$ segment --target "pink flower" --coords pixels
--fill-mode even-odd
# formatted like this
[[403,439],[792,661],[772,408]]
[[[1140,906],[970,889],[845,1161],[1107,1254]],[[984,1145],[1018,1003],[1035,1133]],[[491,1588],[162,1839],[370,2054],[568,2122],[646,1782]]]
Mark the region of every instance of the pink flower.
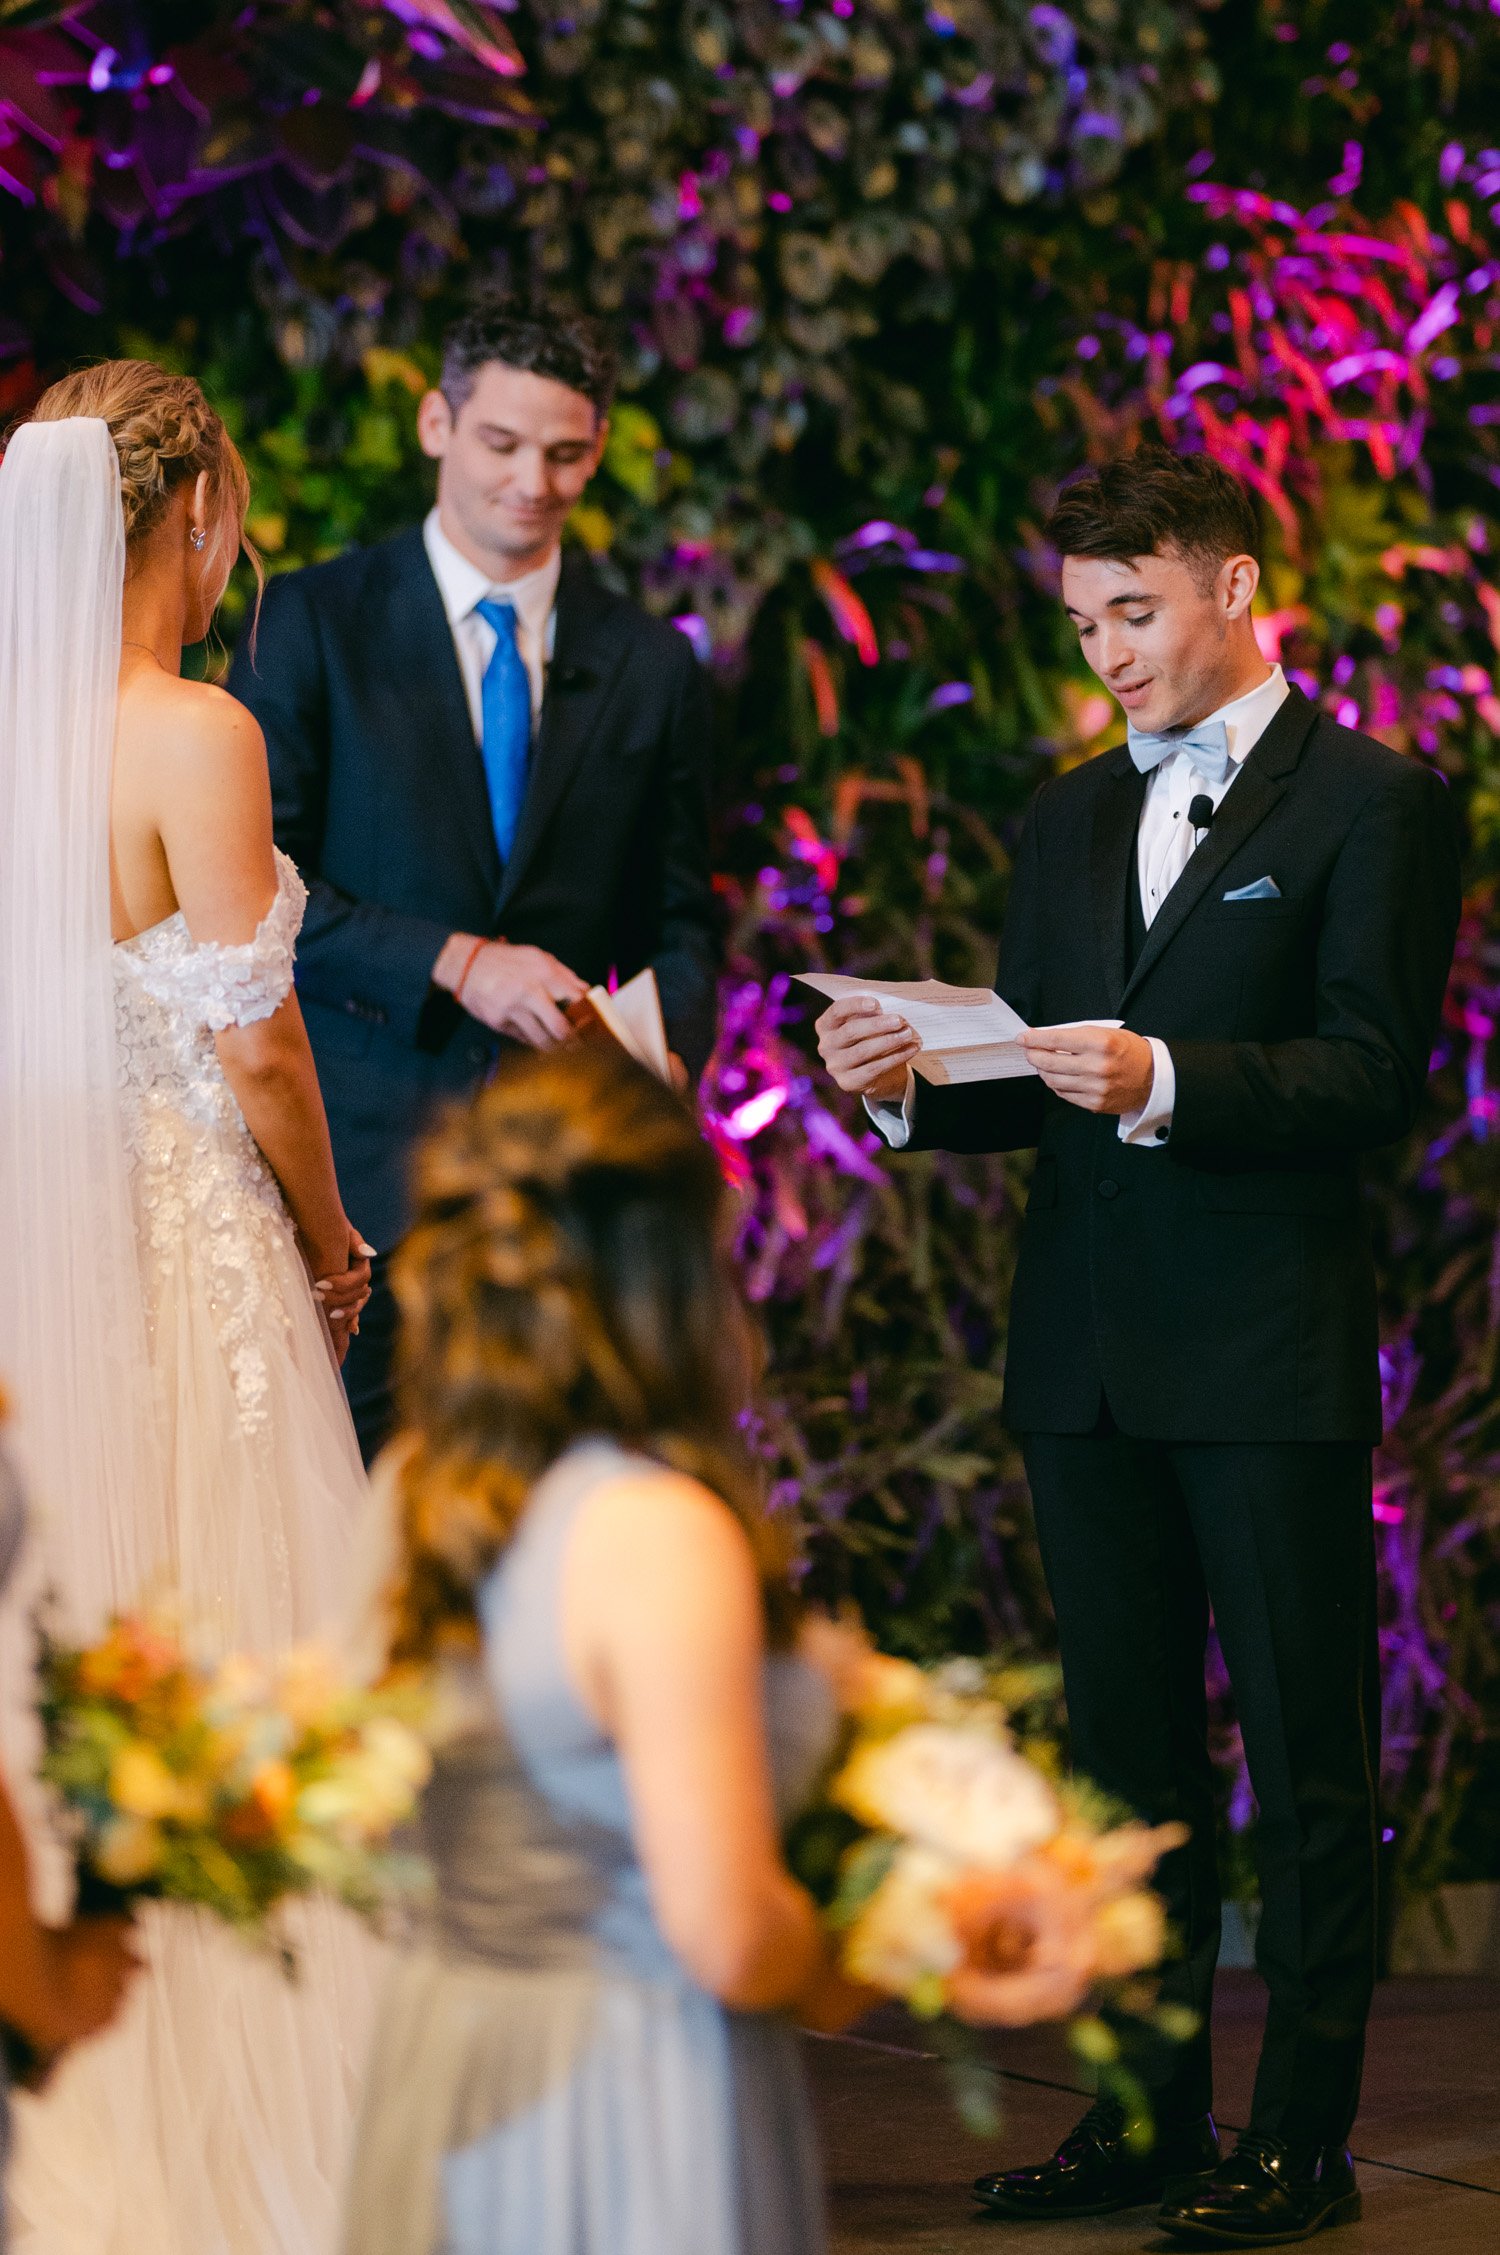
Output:
[[1185,1828],[1129,1823],[1099,1836],[1068,1829],[1005,1869],[971,1871],[956,1881],[947,1895],[947,1910],[964,1957],[947,1982],[947,1999],[958,2016],[985,2025],[1018,2026],[1069,2015],[1097,1980],[1121,1978],[1160,1963],[1167,1934],[1160,1899],[1140,1885],[1164,1852],[1185,1840]]
[[1041,1856],[1031,1856],[1003,1871],[970,1873],[956,1882],[948,1896],[948,1909],[964,1958],[947,1980],[947,2002],[959,2017],[978,2024],[1016,2027],[1068,2016],[1080,2005],[1093,1980],[1095,1968],[1090,1901],[1085,1891],[1068,1886],[1062,1875]]

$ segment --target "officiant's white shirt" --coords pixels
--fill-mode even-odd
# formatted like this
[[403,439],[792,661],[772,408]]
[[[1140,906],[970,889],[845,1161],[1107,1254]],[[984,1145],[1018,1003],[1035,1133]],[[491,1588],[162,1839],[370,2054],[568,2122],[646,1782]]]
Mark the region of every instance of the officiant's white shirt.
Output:
[[476,741],[482,740],[482,680],[495,646],[495,630],[478,614],[476,606],[486,598],[511,603],[517,613],[517,646],[526,668],[531,691],[533,732],[540,720],[548,665],[552,657],[556,628],[556,599],[561,567],[561,548],[531,572],[509,582],[493,582],[454,546],[442,529],[436,505],[423,522],[423,540],[453,638]]
[[[1138,880],[1144,921],[1148,929],[1191,856],[1197,840],[1186,811],[1193,797],[1206,793],[1217,809],[1290,691],[1279,663],[1260,684],[1205,718],[1224,723],[1230,767],[1222,783],[1210,786],[1184,752],[1164,759],[1151,775],[1139,822],[1137,846]],[[1130,1144],[1159,1145],[1168,1138],[1175,1101],[1175,1072],[1166,1041],[1148,1035],[1153,1057],[1153,1084],[1145,1107],[1119,1117],[1119,1139]],[[910,1070],[902,1103],[866,1103],[866,1111],[890,1147],[900,1149],[910,1140],[914,1080]]]

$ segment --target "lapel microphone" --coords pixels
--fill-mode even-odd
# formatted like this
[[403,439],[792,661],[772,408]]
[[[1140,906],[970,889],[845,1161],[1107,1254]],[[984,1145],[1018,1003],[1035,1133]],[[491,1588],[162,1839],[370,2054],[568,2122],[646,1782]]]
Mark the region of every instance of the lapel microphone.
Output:
[[1216,811],[1213,800],[1204,792],[1193,796],[1188,809],[1188,819],[1195,832],[1195,844],[1201,843],[1202,837],[1210,829]]

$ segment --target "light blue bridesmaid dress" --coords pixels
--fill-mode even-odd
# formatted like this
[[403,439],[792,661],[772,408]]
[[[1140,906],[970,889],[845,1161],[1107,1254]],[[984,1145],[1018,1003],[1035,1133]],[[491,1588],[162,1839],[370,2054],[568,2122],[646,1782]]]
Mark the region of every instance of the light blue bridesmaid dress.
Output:
[[[424,1845],[438,1876],[430,1930],[398,1961],[383,2002],[356,2144],[344,2238],[345,2255],[817,2255],[825,2247],[820,2173],[793,2028],[776,2016],[731,2013],[693,1982],[661,1937],[635,1850],[622,1764],[569,1685],[560,1648],[559,1579],[566,1540],[584,1498],[631,1463],[612,1443],[580,1443],[538,1483],[518,1533],[483,1592],[484,1662],[467,1680],[468,1725],[442,1752],[423,1806]],[[832,1712],[823,1682],[794,1659],[771,1659],[766,1670],[767,1735],[784,1810],[804,1792],[831,1742]]]

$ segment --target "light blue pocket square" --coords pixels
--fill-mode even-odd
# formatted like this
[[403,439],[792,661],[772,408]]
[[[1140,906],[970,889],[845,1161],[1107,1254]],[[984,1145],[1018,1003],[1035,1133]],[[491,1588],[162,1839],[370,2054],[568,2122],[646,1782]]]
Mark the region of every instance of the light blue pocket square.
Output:
[[1281,895],[1280,889],[1273,878],[1267,875],[1246,886],[1225,892],[1221,898],[1226,902],[1240,902],[1279,899]]

